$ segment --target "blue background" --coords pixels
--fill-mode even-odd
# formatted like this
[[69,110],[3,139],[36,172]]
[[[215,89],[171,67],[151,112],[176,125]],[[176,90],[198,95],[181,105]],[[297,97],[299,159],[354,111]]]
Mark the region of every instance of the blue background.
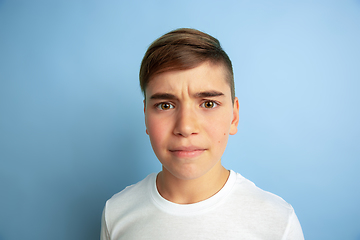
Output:
[[179,27],[192,27],[206,32],[218,38],[233,61],[236,84],[236,93],[240,101],[240,122],[238,134],[231,137],[223,159],[225,167],[235,170],[256,183],[260,187],[279,195],[293,205],[301,223],[306,239],[360,239],[360,162],[359,92],[360,82],[360,0],[271,1],[261,0],[218,1],[185,0],[181,1],[50,1],[0,0],[0,240],[30,239],[73,240],[94,240],[99,238],[101,212],[106,200],[126,186],[140,180],[150,173],[159,171],[161,167],[152,151],[148,137],[145,133],[142,97],[138,82],[138,73],[141,60],[149,44],[164,33]]

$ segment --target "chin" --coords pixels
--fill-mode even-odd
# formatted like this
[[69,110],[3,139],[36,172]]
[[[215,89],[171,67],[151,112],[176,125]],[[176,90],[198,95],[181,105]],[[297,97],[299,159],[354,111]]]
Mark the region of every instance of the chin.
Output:
[[191,166],[193,167],[184,167],[181,169],[173,169],[164,167],[164,170],[171,174],[174,177],[180,180],[192,180],[197,179],[205,175],[210,169],[207,171],[202,170],[204,169],[199,169],[195,167]]

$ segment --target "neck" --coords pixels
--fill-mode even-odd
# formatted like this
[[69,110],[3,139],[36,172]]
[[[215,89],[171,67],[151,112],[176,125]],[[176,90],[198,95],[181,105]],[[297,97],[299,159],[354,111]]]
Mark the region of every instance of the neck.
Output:
[[172,202],[180,204],[189,204],[199,202],[209,198],[214,195],[219,191],[220,191],[225,184],[228,178],[230,173],[219,162],[219,166],[216,166],[207,173],[199,178],[193,179],[181,179],[177,178],[168,171],[163,167],[163,171],[158,174],[156,182],[157,188],[161,196],[166,199]]

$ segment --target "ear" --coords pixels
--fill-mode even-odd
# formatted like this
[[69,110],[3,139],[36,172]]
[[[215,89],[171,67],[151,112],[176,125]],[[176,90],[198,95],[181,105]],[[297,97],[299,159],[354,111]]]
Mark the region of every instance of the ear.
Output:
[[[144,98],[143,102],[144,106],[144,110],[145,122],[145,128],[146,126],[146,113],[145,115],[146,109],[146,103]],[[146,134],[149,135],[147,128],[146,129]]]
[[237,128],[239,121],[239,102],[237,97],[235,97],[233,107],[233,118],[232,120],[229,134],[231,135],[235,135],[237,132]]

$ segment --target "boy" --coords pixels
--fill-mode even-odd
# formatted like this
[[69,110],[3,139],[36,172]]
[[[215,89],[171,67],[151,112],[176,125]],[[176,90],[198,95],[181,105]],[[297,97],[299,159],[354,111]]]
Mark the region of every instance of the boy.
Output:
[[235,95],[232,65],[227,55],[222,49],[218,40],[202,32],[192,29],[178,29],[164,35],[151,44],[142,61],[140,72],[140,83],[144,96],[144,107],[146,132],[149,136],[154,151],[162,166],[162,171],[157,174],[151,174],[139,183],[128,187],[108,200],[103,212],[101,236],[101,240],[110,239],[158,239],[163,240],[192,239],[303,239],[302,230],[292,207],[281,198],[257,188],[254,184],[237,173],[225,169],[221,163],[221,157],[226,147],[228,136],[236,133],[239,120],[239,103]]

